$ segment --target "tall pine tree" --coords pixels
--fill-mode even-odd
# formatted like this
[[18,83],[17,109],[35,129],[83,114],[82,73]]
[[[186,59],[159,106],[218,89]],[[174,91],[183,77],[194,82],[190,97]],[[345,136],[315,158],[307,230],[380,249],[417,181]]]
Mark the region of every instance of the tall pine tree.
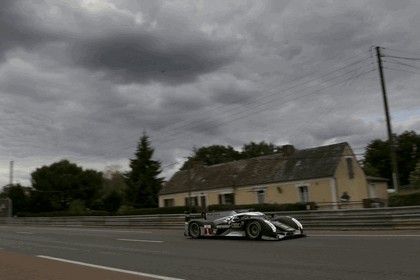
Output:
[[158,206],[158,194],[162,186],[163,178],[158,177],[161,172],[161,163],[152,159],[154,151],[150,144],[148,136],[144,132],[143,135],[140,139],[134,159],[130,159],[130,165],[131,170],[125,174],[127,188],[126,195],[126,199],[129,204],[135,208],[152,208]]

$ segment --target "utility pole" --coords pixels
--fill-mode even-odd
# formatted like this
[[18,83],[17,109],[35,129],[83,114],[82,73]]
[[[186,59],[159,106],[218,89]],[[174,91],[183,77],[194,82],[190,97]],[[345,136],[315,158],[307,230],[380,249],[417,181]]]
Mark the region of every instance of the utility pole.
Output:
[[13,168],[14,162],[12,161],[10,161],[10,166],[9,181],[9,186],[12,186],[13,184]]
[[186,157],[187,159],[187,163],[188,181],[187,185],[188,183],[188,212],[191,213],[191,193],[192,187],[191,164],[191,159],[190,157]]
[[395,192],[398,192],[399,188],[398,170],[396,150],[394,138],[392,131],[391,125],[391,121],[389,111],[386,91],[385,80],[383,72],[382,62],[381,58],[380,47],[377,45],[376,50],[378,65],[380,79],[383,98],[385,113],[387,126],[388,140],[390,148],[391,167],[392,173],[393,185]]

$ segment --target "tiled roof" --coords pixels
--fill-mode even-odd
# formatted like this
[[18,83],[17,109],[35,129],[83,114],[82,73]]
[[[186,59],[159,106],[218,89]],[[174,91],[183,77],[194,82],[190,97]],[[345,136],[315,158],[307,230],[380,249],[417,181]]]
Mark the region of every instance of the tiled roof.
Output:
[[193,168],[189,171],[185,170],[178,171],[163,187],[160,194],[166,194],[205,190],[228,187],[258,185],[276,182],[283,182],[326,177],[332,177],[336,170],[339,161],[347,144],[348,143],[340,143],[331,145],[294,151],[291,155],[286,156],[281,154],[276,154],[209,166],[198,165]]

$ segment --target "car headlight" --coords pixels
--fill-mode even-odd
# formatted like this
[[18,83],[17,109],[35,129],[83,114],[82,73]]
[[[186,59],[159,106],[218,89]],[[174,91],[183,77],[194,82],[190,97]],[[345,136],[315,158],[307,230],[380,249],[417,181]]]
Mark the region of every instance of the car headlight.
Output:
[[292,219],[298,226],[299,227],[301,228],[299,229],[303,229],[303,226],[297,219],[293,218]]

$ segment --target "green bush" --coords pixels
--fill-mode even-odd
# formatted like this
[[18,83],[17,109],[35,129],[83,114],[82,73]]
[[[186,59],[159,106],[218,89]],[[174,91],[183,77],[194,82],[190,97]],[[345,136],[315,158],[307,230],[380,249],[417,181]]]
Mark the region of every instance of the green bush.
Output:
[[53,212],[41,212],[35,213],[23,212],[17,213],[16,217],[62,217],[83,216],[106,216],[110,215],[109,213],[105,211],[90,210],[82,213],[80,212],[65,211]]
[[[166,214],[182,214],[186,211],[188,211],[188,206],[167,207],[159,208],[148,208],[136,209],[131,207],[123,206],[118,210],[117,215],[145,215]],[[197,213],[199,212],[197,208],[195,207],[191,207],[191,213]]]
[[420,205],[420,192],[416,190],[416,192],[400,194],[394,194],[389,197],[388,203],[389,207],[411,206],[415,206]]

